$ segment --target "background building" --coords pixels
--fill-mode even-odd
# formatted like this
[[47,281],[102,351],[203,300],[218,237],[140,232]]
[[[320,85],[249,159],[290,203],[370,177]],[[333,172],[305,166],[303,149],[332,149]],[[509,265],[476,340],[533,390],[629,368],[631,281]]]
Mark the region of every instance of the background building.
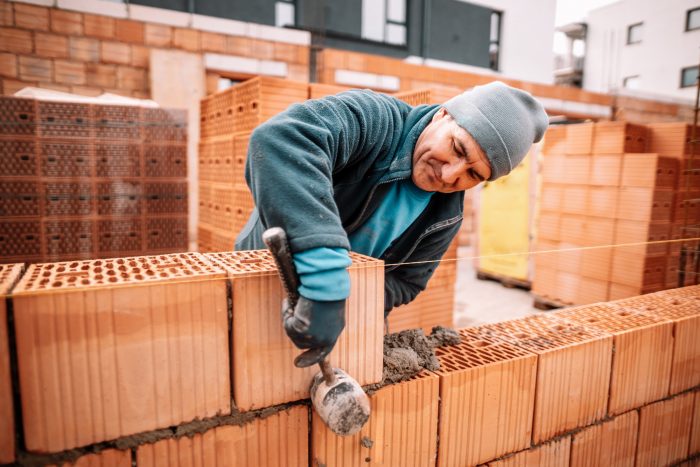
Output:
[[686,100],[693,100],[695,96],[695,86],[700,60],[700,3],[696,0],[671,0],[662,2],[654,0],[623,0],[589,12],[586,22],[588,26],[583,85],[584,89],[595,92],[633,94],[639,93],[649,96],[664,96]]
[[[383,1],[361,0],[264,0],[252,2],[239,0],[227,1],[139,0],[133,3],[202,15],[273,26],[294,28],[312,32],[312,45],[316,48],[328,47],[395,57],[416,63],[452,69],[502,74],[511,78],[546,83],[552,82],[551,63],[555,0],[538,0],[526,3],[513,0],[489,0],[474,2],[455,0],[391,0]],[[533,9],[543,14],[528,15]]]

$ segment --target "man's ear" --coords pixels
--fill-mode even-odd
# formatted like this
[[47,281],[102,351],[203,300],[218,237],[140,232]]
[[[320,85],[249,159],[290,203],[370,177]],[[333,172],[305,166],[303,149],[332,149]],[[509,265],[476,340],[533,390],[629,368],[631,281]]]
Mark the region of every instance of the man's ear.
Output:
[[431,122],[438,120],[445,117],[449,115],[444,107],[441,107],[434,115],[431,120]]

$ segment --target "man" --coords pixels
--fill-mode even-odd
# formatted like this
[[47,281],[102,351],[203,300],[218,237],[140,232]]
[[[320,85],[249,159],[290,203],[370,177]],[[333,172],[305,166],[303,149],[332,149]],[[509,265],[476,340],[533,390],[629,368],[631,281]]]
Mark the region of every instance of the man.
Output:
[[299,291],[301,297],[295,309],[284,312],[284,329],[298,348],[319,349],[319,357],[329,354],[344,326],[345,301],[350,290],[348,250],[385,260],[385,316],[392,308],[412,301],[427,283],[461,225],[464,191],[486,180],[494,180],[509,173],[523,159],[532,144],[540,140],[549,122],[542,106],[527,93],[496,81],[463,93],[441,105],[412,106],[392,97],[366,90],[351,91],[295,105],[257,128],[251,137],[245,175],[257,207],[237,240],[236,249],[264,249],[260,234],[273,225],[285,229],[301,284]]

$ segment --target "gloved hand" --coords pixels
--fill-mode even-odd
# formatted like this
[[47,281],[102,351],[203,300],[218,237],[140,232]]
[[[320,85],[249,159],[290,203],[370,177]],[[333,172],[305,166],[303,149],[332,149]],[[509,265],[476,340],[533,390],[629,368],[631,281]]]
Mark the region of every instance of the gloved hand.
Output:
[[321,349],[319,361],[330,353],[345,325],[345,299],[336,301],[318,301],[310,300],[300,296],[295,308],[291,308],[287,299],[283,300],[282,315],[284,328],[287,334],[296,346],[301,349]]

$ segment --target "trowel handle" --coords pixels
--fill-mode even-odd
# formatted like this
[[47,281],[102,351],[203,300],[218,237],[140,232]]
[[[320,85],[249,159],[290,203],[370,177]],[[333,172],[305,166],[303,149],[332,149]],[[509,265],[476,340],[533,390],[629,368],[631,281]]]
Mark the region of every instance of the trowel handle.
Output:
[[293,261],[291,252],[285,231],[279,227],[272,227],[264,232],[262,236],[263,241],[269,249],[278,268],[278,272],[289,301],[289,305],[293,310],[299,298],[298,288],[300,283]]

